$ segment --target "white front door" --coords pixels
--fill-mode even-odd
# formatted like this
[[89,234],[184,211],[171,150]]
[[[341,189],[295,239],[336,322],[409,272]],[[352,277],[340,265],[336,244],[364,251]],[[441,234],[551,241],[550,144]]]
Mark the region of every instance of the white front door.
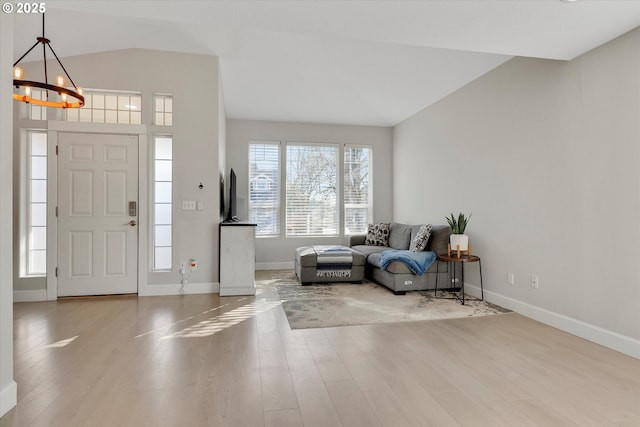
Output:
[[95,295],[137,293],[137,259],[138,233],[137,216],[138,194],[138,136],[125,135],[76,133],[61,133],[58,139],[58,296]]

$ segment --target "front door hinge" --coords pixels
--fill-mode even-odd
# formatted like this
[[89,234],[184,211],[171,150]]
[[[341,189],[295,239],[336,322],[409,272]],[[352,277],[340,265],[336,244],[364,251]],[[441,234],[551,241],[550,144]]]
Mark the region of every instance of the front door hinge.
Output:
[[58,267],[56,267],[55,270],[55,277],[58,277]]
[[55,210],[55,216],[58,217],[58,208],[56,205]]
[[60,154],[59,153],[59,147],[60,146],[56,145],[55,152],[56,155]]

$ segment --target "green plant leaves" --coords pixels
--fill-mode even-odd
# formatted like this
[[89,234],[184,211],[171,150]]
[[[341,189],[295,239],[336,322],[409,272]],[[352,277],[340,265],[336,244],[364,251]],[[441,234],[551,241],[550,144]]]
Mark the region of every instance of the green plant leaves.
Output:
[[452,234],[463,234],[468,224],[471,214],[466,217],[463,213],[459,213],[458,218],[456,218],[452,212],[449,217],[445,217],[448,223],[452,230]]

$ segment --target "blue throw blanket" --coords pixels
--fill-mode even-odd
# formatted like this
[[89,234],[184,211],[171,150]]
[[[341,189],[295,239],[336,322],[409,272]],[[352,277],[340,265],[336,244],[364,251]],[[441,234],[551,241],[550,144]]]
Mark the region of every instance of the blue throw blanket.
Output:
[[392,262],[397,261],[404,263],[415,275],[423,275],[436,259],[436,254],[432,251],[415,252],[407,250],[402,250],[390,249],[382,252],[379,259],[379,266],[382,270],[386,270],[387,266]]

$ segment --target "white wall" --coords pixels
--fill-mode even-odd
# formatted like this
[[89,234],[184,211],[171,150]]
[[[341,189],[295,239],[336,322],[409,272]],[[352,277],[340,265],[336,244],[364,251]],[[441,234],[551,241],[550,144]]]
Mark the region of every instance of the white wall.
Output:
[[[246,219],[248,195],[248,144],[252,140],[312,142],[321,142],[355,144],[368,144],[373,146],[373,179],[374,193],[373,200],[374,208],[373,221],[390,221],[392,214],[391,204],[392,194],[392,132],[391,128],[377,127],[290,123],[258,121],[227,120],[227,180],[229,168],[234,168],[237,175],[237,194],[242,200],[238,207],[240,219]],[[294,251],[296,247],[313,244],[348,244],[348,237],[335,237],[291,238],[256,238],[256,268],[293,268]],[[244,208],[241,212],[240,207]]]
[[[538,319],[640,357],[640,271],[638,267],[640,232],[638,217],[640,205],[640,28],[569,62],[515,58],[394,128],[394,219],[414,223],[423,218],[442,218],[450,212],[473,212],[468,231],[472,248],[482,257],[485,288],[491,298]],[[529,285],[531,275],[539,275],[540,287],[536,290]],[[515,273],[516,286],[506,285],[507,272]],[[478,275],[469,277],[472,284],[479,285]]]
[[[173,137],[174,174],[173,181],[173,258],[174,268],[172,272],[149,272],[147,288],[140,284],[141,293],[152,294],[176,293],[179,289],[180,275],[178,270],[179,260],[198,259],[198,270],[191,275],[187,292],[208,291],[217,291],[219,268],[218,246],[219,200],[219,140],[224,133],[224,126],[219,127],[219,120],[224,117],[219,96],[219,71],[218,57],[139,49],[116,51],[62,58],[63,63],[76,83],[84,88],[142,91],[142,123],[149,126],[149,156],[152,148],[151,137],[154,133],[171,133]],[[173,95],[173,127],[152,126],[152,101],[154,93],[169,93]],[[16,291],[41,289],[46,285],[44,279],[30,281],[16,278]],[[182,200],[197,200],[203,203],[204,211],[182,211]],[[140,261],[140,268],[149,269],[150,259],[143,257]],[[35,65],[41,68],[41,63],[24,65],[26,73]],[[15,138],[15,147],[19,146],[19,138]],[[198,188],[200,182],[205,186],[202,190]],[[17,169],[13,177],[19,177]],[[16,254],[18,249],[16,238]]]
[[[13,315],[12,228],[12,175],[13,101],[8,95],[9,90],[3,90],[0,99],[0,219],[0,280],[0,417],[17,404],[17,387],[13,377]],[[12,85],[13,31],[13,17],[9,14],[1,13],[0,18],[0,87],[8,88]]]

